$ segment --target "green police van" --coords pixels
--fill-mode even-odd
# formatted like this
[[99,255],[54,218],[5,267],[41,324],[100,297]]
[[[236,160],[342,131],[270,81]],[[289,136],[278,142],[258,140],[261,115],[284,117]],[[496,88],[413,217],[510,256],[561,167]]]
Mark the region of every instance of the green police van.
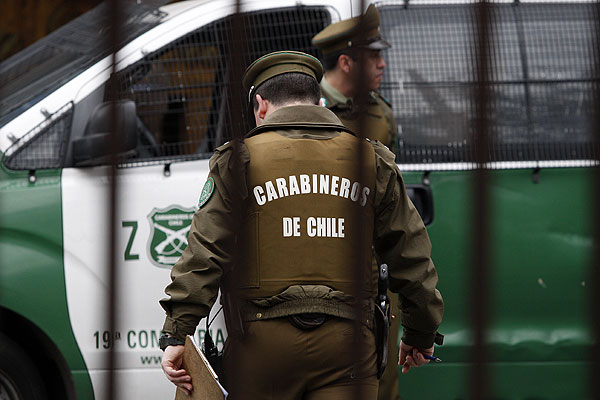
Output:
[[[231,52],[240,50],[247,61],[274,50],[294,49],[320,56],[309,40],[328,24],[360,14],[360,2],[345,0],[315,0],[243,1],[242,10],[249,48],[233,50],[230,44],[235,2],[189,0],[158,7],[125,1],[121,8],[124,19],[114,86],[108,86],[112,65],[105,38],[111,23],[105,3],[0,64],[0,399],[93,399],[107,396],[110,372],[108,354],[115,352],[116,397],[158,399],[173,397],[175,388],[162,376],[158,339],[164,315],[158,303],[169,280],[169,270],[185,248],[187,232],[205,180],[211,153],[231,136],[229,87],[239,83],[227,81]],[[588,313],[588,267],[591,261],[592,147],[594,24],[593,2],[497,1],[493,6],[491,102],[490,199],[492,302],[488,340],[494,399],[580,399],[593,397],[586,389],[587,352],[592,342]],[[474,162],[472,142],[475,113],[474,9],[470,1],[376,1],[382,17],[382,35],[394,46],[384,53],[388,65],[380,93],[392,103],[399,128],[397,160],[413,199],[428,227],[447,310],[440,330],[446,335],[445,344],[435,352],[444,362],[417,369],[399,378],[402,399],[460,399],[468,397],[472,337],[469,318]],[[119,97],[119,131],[124,135],[115,184],[118,190],[116,253],[109,253],[111,166],[106,144],[110,127],[110,98]],[[117,265],[115,328],[111,329],[107,313],[110,261]],[[221,315],[210,328],[219,348],[227,336]],[[196,336],[200,341],[205,331],[201,322]]]

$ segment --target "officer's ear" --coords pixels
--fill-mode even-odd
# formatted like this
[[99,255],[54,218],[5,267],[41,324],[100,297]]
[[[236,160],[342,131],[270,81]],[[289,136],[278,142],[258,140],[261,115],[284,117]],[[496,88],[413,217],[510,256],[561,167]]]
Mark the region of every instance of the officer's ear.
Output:
[[344,73],[349,74],[350,74],[354,63],[354,61],[349,55],[345,54],[341,54],[338,58],[338,66]]
[[269,109],[270,102],[268,100],[264,99],[258,94],[257,95],[256,93],[255,98],[258,104],[258,108],[254,109],[254,113],[256,122],[256,126],[257,126],[261,125],[266,116]]

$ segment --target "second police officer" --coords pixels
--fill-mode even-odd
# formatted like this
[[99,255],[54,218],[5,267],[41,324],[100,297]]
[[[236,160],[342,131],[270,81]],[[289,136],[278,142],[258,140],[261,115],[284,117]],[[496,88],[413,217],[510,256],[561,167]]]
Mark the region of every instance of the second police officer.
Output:
[[[320,49],[323,57],[324,75],[320,83],[322,96],[321,103],[335,113],[346,126],[356,132],[361,131],[362,136],[381,142],[393,152],[397,147],[397,124],[389,102],[378,93],[386,63],[380,51],[392,47],[380,34],[380,16],[376,7],[371,4],[363,15],[331,24],[313,37],[313,45]],[[390,293],[388,297],[391,301],[392,318],[387,347],[388,353],[388,366],[380,380],[378,400],[394,400],[399,399],[398,375],[395,366],[398,361],[398,343],[399,323],[397,317],[397,297]],[[360,112],[356,99],[361,89],[368,91],[366,102],[366,112]]]

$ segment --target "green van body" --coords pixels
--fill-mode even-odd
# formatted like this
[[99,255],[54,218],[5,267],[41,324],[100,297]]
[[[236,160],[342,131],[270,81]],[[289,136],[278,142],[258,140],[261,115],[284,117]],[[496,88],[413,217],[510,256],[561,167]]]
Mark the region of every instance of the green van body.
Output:
[[[28,172],[7,170],[2,164],[0,171],[1,212],[0,217],[0,331],[22,346],[34,362],[49,369],[48,377],[64,379],[64,386],[60,392],[65,399],[78,398],[93,398],[93,392],[86,366],[72,332],[66,296],[63,257],[63,242],[61,202],[61,170],[40,170],[34,182],[30,182]],[[59,371],[69,377],[55,375]]]
[[[498,170],[489,172],[490,226],[490,309],[488,330],[490,391],[494,399],[584,399],[594,397],[588,392],[590,360],[586,353],[593,342],[589,320],[589,287],[592,239],[592,168],[550,168],[540,170],[537,178],[532,169]],[[471,350],[470,315],[473,227],[473,198],[474,172],[452,172],[428,173],[434,198],[435,218],[428,230],[433,246],[433,259],[440,277],[439,287],[445,299],[445,314],[441,330],[445,337],[444,345],[436,348],[436,354],[443,362],[412,370],[406,375],[400,374],[400,392],[403,399],[470,399]],[[403,174],[407,184],[422,184],[423,173],[411,172]]]

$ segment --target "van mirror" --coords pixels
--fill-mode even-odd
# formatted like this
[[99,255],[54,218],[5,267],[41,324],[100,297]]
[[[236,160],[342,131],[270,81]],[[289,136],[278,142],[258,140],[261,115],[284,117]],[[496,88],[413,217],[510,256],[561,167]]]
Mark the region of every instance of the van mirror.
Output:
[[421,184],[417,185],[411,184],[407,184],[406,187],[407,194],[413,203],[413,204],[419,213],[423,221],[426,226],[433,222],[434,214],[433,194],[430,186]]
[[117,118],[116,127],[119,137],[118,136],[117,150],[115,155],[119,161],[135,154],[135,149],[137,145],[137,137],[136,120],[137,120],[135,103],[131,100],[120,100],[113,102],[104,102],[95,107],[86,125],[83,137],[73,140],[73,161],[75,166],[90,166],[106,164],[110,163],[111,151],[111,122],[113,106],[115,108]]

